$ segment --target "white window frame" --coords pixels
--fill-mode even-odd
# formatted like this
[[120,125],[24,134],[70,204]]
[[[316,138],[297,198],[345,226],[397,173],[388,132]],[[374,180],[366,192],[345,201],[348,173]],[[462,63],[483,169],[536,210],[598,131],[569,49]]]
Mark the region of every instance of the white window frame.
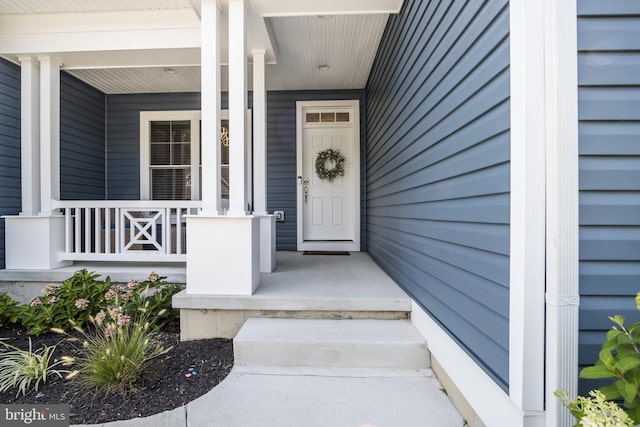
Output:
[[150,123],[154,121],[171,121],[190,120],[191,126],[191,200],[199,200],[200,194],[200,183],[198,178],[200,165],[200,128],[199,123],[201,119],[201,111],[189,110],[191,111],[148,111],[140,112],[140,196],[141,200],[151,200],[151,191],[150,187],[151,177],[150,154]]
[[[155,121],[168,121],[191,120],[191,177],[191,200],[200,200],[201,196],[200,181],[201,160],[200,151],[200,123],[202,119],[201,110],[178,110],[174,111],[146,111],[140,112],[140,200],[151,200],[150,181],[151,181],[150,148],[149,138],[150,134],[150,122]],[[251,184],[252,170],[252,143],[251,108],[247,112],[247,163],[248,203],[252,204],[252,188]],[[228,110],[220,110],[220,120],[229,120]]]

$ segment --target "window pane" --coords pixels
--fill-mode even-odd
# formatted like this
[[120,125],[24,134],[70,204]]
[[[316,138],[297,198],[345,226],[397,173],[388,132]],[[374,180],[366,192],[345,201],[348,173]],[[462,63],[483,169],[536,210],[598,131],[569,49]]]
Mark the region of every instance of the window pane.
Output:
[[333,122],[335,121],[335,117],[334,113],[321,113],[321,121],[324,122]]
[[150,124],[150,138],[151,142],[170,142],[171,138],[171,121],[151,121]]
[[185,144],[172,144],[172,160],[171,164],[176,165],[190,165],[191,151],[189,142]]
[[151,192],[153,200],[191,200],[191,191],[190,168],[165,168],[163,169],[151,169]]
[[153,143],[151,144],[150,163],[152,165],[171,165],[170,154],[170,149],[171,145],[168,143]]
[[345,112],[341,113],[336,113],[336,122],[348,122],[350,121],[348,112]]
[[306,116],[306,121],[309,123],[316,123],[320,121],[319,113],[307,113]]
[[191,126],[189,120],[184,120],[182,121],[171,121],[172,127],[172,142],[191,142]]

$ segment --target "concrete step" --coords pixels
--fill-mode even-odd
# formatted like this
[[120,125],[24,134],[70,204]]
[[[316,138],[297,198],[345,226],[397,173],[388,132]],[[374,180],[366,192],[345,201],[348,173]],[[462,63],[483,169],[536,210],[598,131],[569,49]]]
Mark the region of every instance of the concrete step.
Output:
[[429,355],[425,341],[409,320],[385,320],[357,319],[346,320],[249,318],[234,340],[235,365],[240,366],[285,367],[372,368],[405,369],[424,369],[430,367]]

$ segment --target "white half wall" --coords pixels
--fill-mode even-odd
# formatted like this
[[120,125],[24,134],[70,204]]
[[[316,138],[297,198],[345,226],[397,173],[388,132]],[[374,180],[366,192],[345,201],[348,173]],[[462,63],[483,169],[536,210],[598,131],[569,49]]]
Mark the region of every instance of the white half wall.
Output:
[[70,265],[69,261],[59,261],[59,256],[64,250],[64,216],[4,216],[5,222],[6,270],[19,269],[48,270]]
[[211,216],[196,215],[187,217],[187,265],[186,270],[187,294],[218,295],[252,295],[259,286],[260,278],[260,233],[259,218],[254,216]]
[[259,215],[260,227],[260,273],[270,273],[274,271],[276,267],[276,223],[274,215]]

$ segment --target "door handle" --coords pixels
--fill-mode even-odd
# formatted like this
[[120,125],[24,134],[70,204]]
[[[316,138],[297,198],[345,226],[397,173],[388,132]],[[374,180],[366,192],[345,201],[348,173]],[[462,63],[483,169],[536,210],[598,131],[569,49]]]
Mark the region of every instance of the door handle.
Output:
[[301,185],[302,183],[302,176],[298,176],[297,178],[298,182],[298,185]]

